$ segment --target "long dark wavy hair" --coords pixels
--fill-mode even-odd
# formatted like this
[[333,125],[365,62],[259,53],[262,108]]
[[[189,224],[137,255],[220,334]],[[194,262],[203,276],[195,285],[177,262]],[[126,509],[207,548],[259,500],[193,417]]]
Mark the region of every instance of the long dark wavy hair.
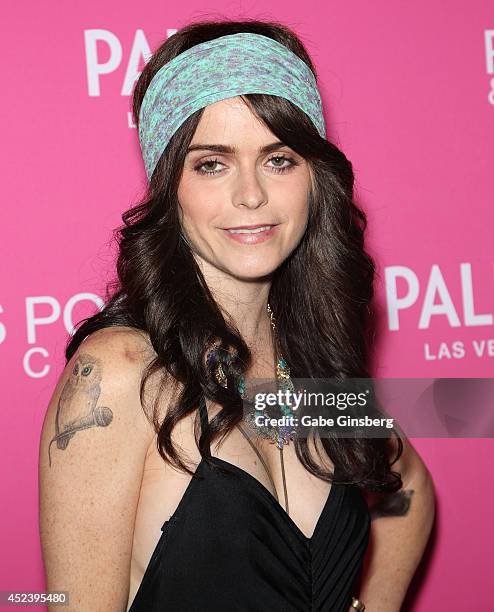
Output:
[[[164,460],[193,475],[171,442],[171,433],[177,422],[197,409],[202,395],[222,406],[202,436],[196,434],[196,443],[203,459],[209,462],[208,445],[218,437],[222,440],[243,417],[242,400],[235,386],[236,376],[247,371],[253,356],[233,321],[226,320],[211,293],[186,241],[182,239],[177,192],[186,154],[203,111],[199,110],[189,117],[174,134],[155,169],[143,200],[122,215],[123,225],[115,231],[119,249],[117,264],[118,279],[108,284],[104,309],[81,322],[67,344],[65,356],[69,362],[84,338],[100,328],[125,326],[146,332],[156,354],[143,374],[140,390],[143,407],[146,381],[157,372],[163,384],[171,379],[182,384],[176,403],[170,406],[161,422],[158,417],[160,393],[156,397],[149,415],[157,434],[157,448]],[[293,378],[370,378],[367,366],[370,337],[369,326],[375,269],[373,261],[364,249],[365,214],[353,201],[354,176],[351,163],[335,145],[321,137],[307,115],[286,99],[264,94],[246,94],[242,97],[275,136],[307,160],[313,169],[314,183],[310,196],[309,220],[304,236],[292,254],[273,272],[268,301],[275,315],[278,347],[288,363]],[[334,472],[324,470],[312,456],[307,439],[296,438],[294,443],[298,458],[309,472],[327,481],[353,483],[368,490],[392,492],[402,487],[401,475],[390,468],[403,452],[403,442],[393,429],[389,438],[320,438],[325,451],[335,466]],[[137,126],[143,98],[153,76],[165,64],[191,46],[225,35],[243,32],[263,34],[283,44],[304,61],[317,76],[309,56],[299,38],[285,24],[257,20],[225,21],[204,20],[179,29],[154,52],[136,83],[133,95],[133,116]],[[234,356],[230,364],[222,365],[229,385],[225,388],[216,381],[213,364],[205,358],[212,343]],[[396,437],[395,458],[390,438]]]

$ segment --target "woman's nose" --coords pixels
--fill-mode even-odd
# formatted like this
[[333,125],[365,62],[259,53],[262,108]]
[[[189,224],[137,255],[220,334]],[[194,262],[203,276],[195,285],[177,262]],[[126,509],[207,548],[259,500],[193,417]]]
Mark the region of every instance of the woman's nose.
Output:
[[236,177],[232,195],[232,203],[236,206],[244,206],[248,208],[257,208],[267,203],[268,200],[266,188],[262,181],[262,177],[259,176],[259,170],[254,166],[240,168]]

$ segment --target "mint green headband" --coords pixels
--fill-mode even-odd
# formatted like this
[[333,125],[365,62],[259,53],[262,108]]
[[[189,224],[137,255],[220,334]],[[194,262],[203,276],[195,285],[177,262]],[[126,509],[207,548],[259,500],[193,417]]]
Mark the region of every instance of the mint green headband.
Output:
[[326,136],[322,104],[315,77],[309,67],[287,47],[264,35],[243,32],[220,37],[191,47],[160,68],[151,81],[144,96],[139,115],[139,138],[146,171],[149,181],[162,154],[173,135],[186,119],[199,109],[224,99],[248,93],[264,93],[282,97],[290,101],[308,115],[322,137]]

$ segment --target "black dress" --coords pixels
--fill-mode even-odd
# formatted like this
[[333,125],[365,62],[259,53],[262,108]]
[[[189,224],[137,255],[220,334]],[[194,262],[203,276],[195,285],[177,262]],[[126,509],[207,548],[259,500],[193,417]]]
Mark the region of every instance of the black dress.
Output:
[[[174,514],[162,525],[162,533],[149,562],[129,612],[348,612],[354,590],[354,582],[361,566],[368,543],[370,527],[370,515],[366,501],[355,485],[332,484],[327,500],[311,537],[307,538],[267,488],[256,477],[239,467],[213,455],[211,467],[202,458]],[[200,406],[201,427],[207,424],[207,410],[203,399]],[[225,468],[226,472],[216,469],[216,465]]]

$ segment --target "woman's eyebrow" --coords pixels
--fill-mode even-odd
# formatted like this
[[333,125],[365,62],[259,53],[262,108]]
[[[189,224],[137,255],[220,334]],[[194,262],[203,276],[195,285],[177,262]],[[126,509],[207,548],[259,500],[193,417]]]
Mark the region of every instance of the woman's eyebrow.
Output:
[[[187,152],[188,153],[199,150],[212,151],[219,153],[231,154],[235,154],[237,152],[237,148],[232,146],[227,145],[215,144],[195,144],[188,147]],[[281,147],[287,146],[282,141],[277,141],[263,146],[258,149],[259,153],[268,153]]]

